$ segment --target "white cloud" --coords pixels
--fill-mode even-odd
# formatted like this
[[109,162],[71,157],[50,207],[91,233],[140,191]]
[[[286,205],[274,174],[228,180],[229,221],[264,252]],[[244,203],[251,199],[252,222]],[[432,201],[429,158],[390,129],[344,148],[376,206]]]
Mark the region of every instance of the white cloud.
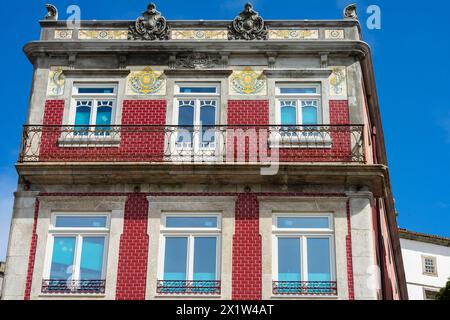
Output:
[[17,185],[17,175],[13,168],[0,168],[0,262],[5,260],[8,243],[13,204],[13,193],[16,189]]

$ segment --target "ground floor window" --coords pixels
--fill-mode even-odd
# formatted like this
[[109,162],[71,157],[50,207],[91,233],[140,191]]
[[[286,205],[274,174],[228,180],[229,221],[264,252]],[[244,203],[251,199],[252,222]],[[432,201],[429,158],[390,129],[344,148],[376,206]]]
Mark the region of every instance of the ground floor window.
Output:
[[163,217],[164,222],[161,235],[162,251],[160,255],[161,259],[158,284],[158,294],[216,294],[220,293],[220,274],[219,270],[220,254],[220,220],[218,215],[193,215],[187,216],[167,215]]
[[109,215],[84,215],[55,214],[52,218],[52,220],[49,232],[48,254],[47,266],[43,282],[42,289],[44,293],[60,294],[69,293],[104,293],[105,288],[107,248],[109,231]]
[[332,216],[287,216],[279,215],[274,218],[273,236],[274,242],[274,272],[273,293],[278,294],[307,295],[332,295],[336,294],[336,285],[334,267],[334,240],[333,233]]

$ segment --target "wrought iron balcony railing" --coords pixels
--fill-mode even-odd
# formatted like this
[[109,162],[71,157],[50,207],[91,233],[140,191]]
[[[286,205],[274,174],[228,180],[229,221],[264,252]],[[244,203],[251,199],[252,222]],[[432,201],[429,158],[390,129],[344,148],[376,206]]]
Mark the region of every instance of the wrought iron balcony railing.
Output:
[[334,281],[273,281],[273,293],[277,295],[294,295],[317,296],[333,296],[337,295],[337,283]]
[[51,280],[43,280],[41,289],[42,293],[47,294],[104,294],[106,281],[104,280]]
[[192,281],[165,280],[158,280],[157,285],[157,293],[171,295],[171,294],[178,295],[176,294],[185,295],[193,294],[196,295],[220,295],[221,291],[221,281],[204,280]]
[[103,161],[122,162],[201,162],[211,163],[224,162],[254,163],[293,162],[365,162],[364,125],[323,125],[289,126],[266,125],[188,126],[127,125],[121,126],[37,126],[29,125],[24,127],[20,157],[19,162],[99,162]]

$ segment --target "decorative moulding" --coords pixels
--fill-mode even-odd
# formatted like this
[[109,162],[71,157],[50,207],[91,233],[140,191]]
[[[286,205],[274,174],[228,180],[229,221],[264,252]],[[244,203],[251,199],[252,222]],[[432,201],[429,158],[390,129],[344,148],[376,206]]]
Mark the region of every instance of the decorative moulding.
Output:
[[78,38],[81,40],[127,40],[128,38],[128,30],[104,30],[86,29],[82,29],[84,30],[79,30],[78,34]]
[[54,39],[59,40],[69,40],[73,38],[73,30],[69,29],[56,29],[54,32]]
[[330,99],[341,100],[347,100],[347,74],[345,66],[337,66],[331,68],[332,73],[329,78],[330,88]]
[[341,40],[345,39],[344,29],[336,29],[334,30],[325,30],[325,39],[330,40]]
[[163,71],[155,71],[150,67],[146,67],[139,71],[132,71],[128,77],[127,86],[127,95],[166,95],[166,78]]
[[220,30],[218,29],[214,30],[202,29],[194,29],[190,30],[179,29],[171,31],[171,39],[174,40],[228,40],[228,31],[224,29]]
[[230,79],[230,95],[267,95],[267,79],[263,72],[264,71],[254,71],[251,67],[247,67],[242,71],[235,71],[231,74]]
[[315,40],[319,39],[319,31],[317,30],[292,29],[291,29],[277,29],[273,30],[269,30],[269,40]]
[[65,85],[65,78],[63,72],[63,67],[59,66],[55,66],[50,68],[48,83],[47,90],[47,96],[59,96],[63,94],[64,93]]
[[233,21],[229,27],[228,38],[230,40],[268,40],[268,30],[263,19],[259,16],[258,12],[254,11],[251,3],[246,3],[244,9]]
[[170,64],[170,68],[176,68],[199,69],[203,69],[219,67],[223,66],[222,57],[220,54],[210,53],[204,53],[194,52],[192,53],[185,53],[179,54],[172,58]]
[[156,6],[152,3],[148,6],[147,11],[143,12],[141,16],[137,18],[136,22],[130,27],[128,35],[128,40],[168,40],[170,34],[169,27],[165,18],[156,10]]

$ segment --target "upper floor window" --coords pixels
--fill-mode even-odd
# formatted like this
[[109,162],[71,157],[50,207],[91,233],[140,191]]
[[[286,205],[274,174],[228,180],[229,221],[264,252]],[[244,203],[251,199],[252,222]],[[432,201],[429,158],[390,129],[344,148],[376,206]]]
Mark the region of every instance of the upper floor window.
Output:
[[71,121],[75,126],[75,134],[80,135],[87,135],[91,131],[95,131],[97,135],[109,135],[110,125],[114,124],[117,95],[117,84],[75,84],[73,88],[72,98]]
[[179,127],[176,142],[178,148],[186,149],[215,148],[217,137],[214,126],[218,124],[220,99],[220,85],[212,83],[178,83],[175,87],[175,122]]
[[336,295],[337,293],[334,265],[334,244],[332,215],[285,215],[281,214],[274,217],[273,233],[274,241],[274,256],[273,275],[274,279],[273,290],[274,294],[305,295]]
[[277,119],[281,125],[291,126],[302,125],[316,125],[322,123],[321,96],[321,88],[320,84],[307,84],[292,83],[288,84],[279,84],[276,86],[277,106]]
[[59,294],[67,294],[74,293],[83,294],[104,293],[105,287],[107,246],[109,231],[109,215],[105,214],[65,214],[53,214],[51,221],[51,225],[49,230],[48,253],[47,251],[48,258],[42,288],[42,293]]
[[160,265],[157,289],[158,294],[220,294],[220,269],[219,265],[220,257],[220,236],[221,232],[220,215],[216,214],[185,214],[179,215],[175,214],[163,215],[161,234],[162,240],[162,250],[160,256]]
[[422,257],[423,273],[426,275],[437,276],[437,272],[436,259],[435,257],[424,256]]

